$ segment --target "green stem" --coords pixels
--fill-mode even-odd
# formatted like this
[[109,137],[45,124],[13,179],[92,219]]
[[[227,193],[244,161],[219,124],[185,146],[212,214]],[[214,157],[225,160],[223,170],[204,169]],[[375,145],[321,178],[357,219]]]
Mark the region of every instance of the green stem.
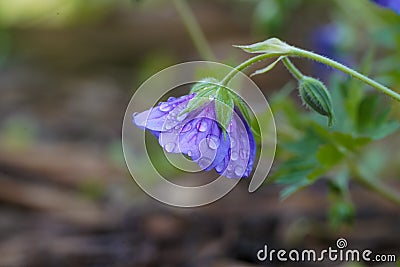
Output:
[[366,178],[361,175],[356,175],[354,179],[370,190],[376,193],[382,197],[390,201],[399,206],[400,206],[400,197],[397,192],[396,192],[389,187],[383,184],[379,183],[379,181],[372,181]]
[[290,58],[284,57],[282,60],[284,64],[289,71],[296,79],[300,81],[304,76],[297,67],[295,67],[293,63],[288,59]]
[[293,47],[289,55],[302,57],[317,61],[326,65],[330,66],[350,75],[351,76],[358,79],[371,86],[377,89],[383,93],[393,98],[398,101],[400,101],[400,94],[393,91],[389,88],[381,84],[362,74],[342,64],[330,59],[312,52],[304,50],[299,48]]
[[211,49],[205,37],[188,4],[183,0],[174,0],[175,6],[194,44],[201,57],[205,60],[216,61],[216,58]]
[[234,78],[237,73],[258,62],[266,59],[275,57],[278,55],[276,54],[263,54],[256,56],[249,59],[240,64],[229,72],[222,80],[221,83],[221,85],[226,86],[230,81],[230,80]]

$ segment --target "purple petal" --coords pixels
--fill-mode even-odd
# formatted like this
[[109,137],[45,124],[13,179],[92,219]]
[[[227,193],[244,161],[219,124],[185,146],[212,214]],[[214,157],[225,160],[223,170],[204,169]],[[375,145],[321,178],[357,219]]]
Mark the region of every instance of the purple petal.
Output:
[[[229,148],[229,140],[223,138],[223,134],[221,129],[215,119],[214,103],[211,103],[205,107],[197,115],[196,112],[190,114],[178,125],[169,131],[163,132],[160,135],[159,141],[166,151],[172,153],[182,153],[186,154],[192,158],[192,160],[198,163],[203,170],[210,170],[213,168],[223,160]],[[176,118],[170,117],[171,121],[177,120]]]
[[400,1],[398,0],[371,0],[374,2],[379,5],[383,7],[388,8],[394,11],[398,14],[400,15]]
[[162,102],[156,107],[133,116],[133,121],[138,127],[149,129],[159,140],[160,145],[169,153],[183,153],[191,157],[193,161],[197,162],[202,169],[208,171],[215,168],[218,173],[230,178],[240,178],[249,176],[252,170],[256,153],[256,146],[254,138],[248,124],[239,111],[234,112],[229,126],[225,134],[216,119],[215,106],[215,101],[210,101],[207,105],[182,115],[182,111],[186,108],[189,101],[195,95],[188,95],[177,98],[169,98],[167,102]]
[[170,113],[175,111],[177,107],[180,107],[182,111],[186,106],[190,99],[194,97],[193,93],[192,95],[188,95],[177,98],[169,98],[167,102],[163,102],[159,103],[159,105],[155,107],[140,113],[133,114],[133,123],[137,125],[138,127],[142,128],[146,128],[150,130],[157,131],[162,131],[167,130],[163,127],[167,126],[166,121]]
[[255,157],[256,150],[255,141],[249,126],[245,120],[241,117],[239,113],[234,112],[231,122],[227,130],[231,141],[230,145],[231,145],[230,149],[228,153],[224,159],[220,164],[216,166],[216,171],[221,174],[229,178],[238,178],[247,177],[251,173]]

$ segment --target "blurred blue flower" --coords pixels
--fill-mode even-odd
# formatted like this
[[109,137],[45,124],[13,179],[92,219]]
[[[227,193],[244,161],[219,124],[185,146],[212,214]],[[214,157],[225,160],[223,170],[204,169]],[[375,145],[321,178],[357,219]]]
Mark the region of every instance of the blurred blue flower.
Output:
[[[320,54],[350,66],[353,64],[353,58],[350,53],[344,52],[349,50],[346,48],[352,41],[352,37],[346,28],[339,24],[335,23],[330,23],[316,28],[311,37],[313,47],[315,51]],[[326,78],[329,72],[327,67],[323,64],[315,62],[316,71],[321,78]]]
[[158,139],[161,146],[169,153],[182,153],[187,155],[194,161],[204,170],[209,171],[214,168],[220,174],[229,178],[240,178],[249,176],[252,170],[256,152],[256,144],[252,133],[248,124],[239,111],[235,109],[230,122],[226,130],[226,134],[216,119],[215,102],[213,98],[207,99],[203,105],[187,113],[183,113],[189,102],[196,94],[192,94],[176,98],[170,97],[167,102],[161,102],[155,107],[140,113],[133,114],[133,121],[138,127],[150,130]]
[[385,8],[391,9],[392,10],[398,14],[400,15],[400,0],[371,0],[375,3]]

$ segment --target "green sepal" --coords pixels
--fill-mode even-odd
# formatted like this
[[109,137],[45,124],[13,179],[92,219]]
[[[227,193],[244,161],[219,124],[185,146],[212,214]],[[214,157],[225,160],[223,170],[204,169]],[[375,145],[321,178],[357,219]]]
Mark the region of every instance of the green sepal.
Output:
[[209,89],[204,89],[195,95],[189,102],[187,106],[180,114],[181,115],[190,112],[199,108],[210,101],[210,99],[214,98],[214,97],[216,90],[213,88],[207,88]]
[[214,78],[207,78],[193,85],[192,89],[191,89],[190,93],[195,94],[195,95],[189,102],[187,106],[180,114],[181,115],[192,111],[199,108],[214,98],[219,88],[218,82],[219,81]]
[[211,78],[206,78],[195,84],[193,86],[190,91],[190,93],[195,93],[197,94],[204,90],[214,89],[214,90],[218,89],[218,85],[219,81],[217,79],[213,78],[209,77]]
[[229,93],[228,89],[226,89],[222,87],[220,87],[216,95],[215,108],[217,121],[219,122],[224,131],[224,138],[226,135],[226,130],[228,127],[232,118],[232,117],[234,110],[234,101],[231,94]]
[[269,71],[274,68],[276,64],[284,58],[284,56],[282,56],[280,57],[276,60],[270,64],[266,67],[256,71],[251,74],[250,77],[252,77],[256,75],[263,74]]
[[284,42],[280,40],[277,38],[271,38],[264,41],[249,45],[238,45],[234,46],[240,48],[246,52],[251,53],[260,53],[269,54],[286,55],[290,53],[292,49],[292,47]]
[[251,126],[254,118],[252,114],[251,110],[249,107],[243,100],[240,96],[233,92],[230,92],[232,99],[233,97],[234,104],[240,111],[244,118],[248,123]]

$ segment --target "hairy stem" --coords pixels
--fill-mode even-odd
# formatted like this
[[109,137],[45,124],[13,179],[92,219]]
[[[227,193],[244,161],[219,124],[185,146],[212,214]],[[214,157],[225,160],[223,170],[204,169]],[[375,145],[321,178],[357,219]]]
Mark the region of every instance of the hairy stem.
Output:
[[298,80],[301,80],[304,76],[296,66],[291,62],[289,58],[285,57],[282,60],[285,66],[289,71],[292,75],[294,77]]
[[182,21],[186,28],[197,50],[201,57],[205,60],[215,61],[216,58],[205,37],[188,4],[183,0],[174,0],[175,6],[182,20]]
[[229,72],[223,79],[221,82],[221,85],[225,86],[234,78],[237,73],[258,62],[266,59],[275,57],[278,55],[276,54],[260,54],[262,55],[258,55],[247,60],[240,64]]
[[364,82],[365,83],[375,88],[385,94],[393,98],[398,101],[400,101],[400,94],[393,91],[389,88],[381,84],[362,74],[342,64],[330,59],[315,53],[294,47],[290,55],[302,57],[317,61],[326,65],[330,66]]

